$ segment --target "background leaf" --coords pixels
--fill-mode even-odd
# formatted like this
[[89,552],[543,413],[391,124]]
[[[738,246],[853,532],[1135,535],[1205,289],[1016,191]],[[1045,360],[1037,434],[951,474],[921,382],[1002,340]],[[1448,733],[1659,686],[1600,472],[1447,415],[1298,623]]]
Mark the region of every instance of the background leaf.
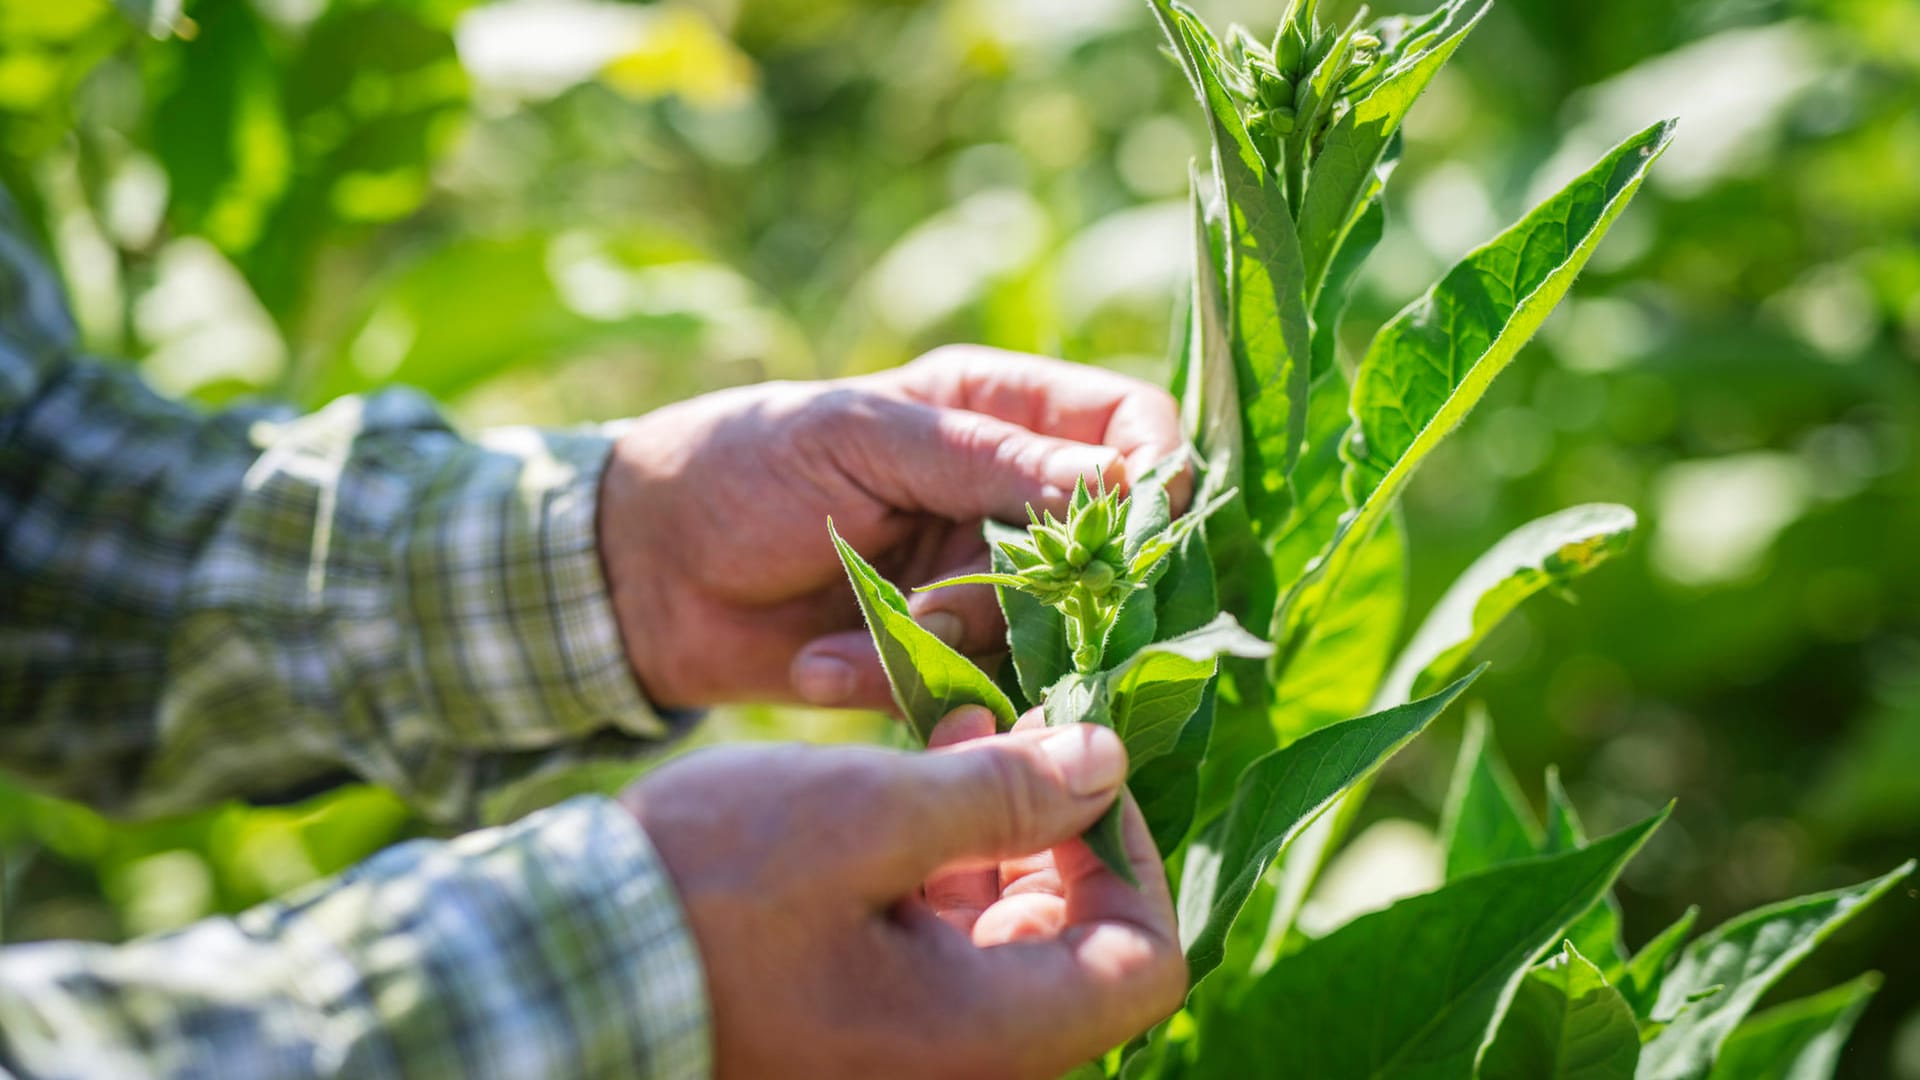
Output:
[[1816,995],[1775,1007],[1757,1015],[1739,1026],[1725,1043],[1710,1075],[1717,1080],[1825,1080],[1833,1076],[1849,1035],[1882,984],[1879,974],[1870,973]]
[[1477,1075],[1484,1080],[1632,1080],[1640,1049],[1640,1037],[1632,1010],[1594,965],[1568,941],[1559,955],[1530,971],[1521,984]]
[[1501,1016],[1499,1012],[1534,957],[1599,896],[1665,817],[1664,813],[1579,851],[1500,866],[1352,921],[1272,968],[1208,1024],[1193,1075],[1204,1077],[1244,1076],[1277,1069],[1300,1076],[1434,1077],[1470,1075]]
[[[1653,1014],[1654,1021],[1668,1021],[1666,1027],[1646,1044],[1637,1075],[1644,1080],[1694,1080],[1709,1076],[1719,1049],[1766,991],[1821,942],[1911,874],[1915,865],[1911,860],[1886,875],[1852,887],[1791,900],[1741,915],[1704,935],[1683,949],[1679,962],[1663,982]],[[1722,988],[1710,996],[1689,1002],[1715,987]]]

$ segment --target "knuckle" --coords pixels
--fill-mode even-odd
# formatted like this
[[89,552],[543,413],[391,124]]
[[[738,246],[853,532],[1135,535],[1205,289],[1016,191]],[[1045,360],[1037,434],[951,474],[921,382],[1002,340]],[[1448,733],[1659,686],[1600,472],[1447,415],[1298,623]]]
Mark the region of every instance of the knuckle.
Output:
[[1012,848],[1035,833],[1040,823],[1044,797],[1039,776],[1030,754],[1003,747],[982,754],[992,815],[989,819],[994,825],[994,839],[1001,848]]

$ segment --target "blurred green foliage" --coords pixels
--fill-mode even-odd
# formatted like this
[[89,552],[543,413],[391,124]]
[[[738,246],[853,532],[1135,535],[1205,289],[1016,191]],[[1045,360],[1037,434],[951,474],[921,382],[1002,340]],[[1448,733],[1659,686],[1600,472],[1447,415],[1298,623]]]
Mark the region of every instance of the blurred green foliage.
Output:
[[[867,371],[962,338],[1102,362],[1158,378],[1187,258],[1186,163],[1201,146],[1188,99],[1135,0],[680,0],[651,4],[443,0],[0,0],[0,175],[58,260],[90,346],[134,361],[157,387],[213,405],[262,394],[309,403],[396,381],[427,388],[468,424],[601,420],[742,381]],[[1415,485],[1408,500],[1415,611],[1512,525],[1572,503],[1618,500],[1641,509],[1647,540],[1583,590],[1579,608],[1536,601],[1487,646],[1495,670],[1480,684],[1520,777],[1555,761],[1598,832],[1624,825],[1677,794],[1680,808],[1624,883],[1628,937],[1636,944],[1696,900],[1708,922],[1767,900],[1863,878],[1920,848],[1920,141],[1920,6],[1909,0],[1504,0],[1413,113],[1385,237],[1356,293],[1350,348],[1454,258],[1648,115],[1679,115],[1679,141],[1562,311]],[[127,825],[0,787],[6,939],[137,934],[247,904],[336,869],[419,828],[390,796],[356,789],[290,809],[223,808],[182,821]],[[1793,996],[1871,966],[1889,974],[1842,1067],[1846,1075],[1920,1078],[1920,955],[1906,943],[1920,906],[1909,894],[1835,942],[1780,991]],[[1432,819],[1456,730],[1414,745],[1371,803],[1376,816]],[[884,737],[878,721],[759,710],[717,716],[708,736]],[[1212,0],[1208,17],[1270,24],[1281,4]],[[1420,840],[1406,820],[1361,835],[1357,850]],[[503,803],[508,814],[554,794],[545,790]]]

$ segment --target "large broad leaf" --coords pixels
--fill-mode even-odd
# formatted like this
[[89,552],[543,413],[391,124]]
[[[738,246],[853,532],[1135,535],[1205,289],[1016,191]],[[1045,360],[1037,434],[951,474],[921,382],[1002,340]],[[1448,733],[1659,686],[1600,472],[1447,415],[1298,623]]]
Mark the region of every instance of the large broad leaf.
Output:
[[1455,580],[1405,647],[1381,688],[1377,706],[1401,701],[1446,679],[1505,617],[1535,593],[1567,585],[1624,549],[1638,520],[1630,508],[1613,504],[1590,504],[1573,507],[1530,522],[1501,539]]
[[1399,60],[1364,98],[1356,102],[1326,130],[1322,146],[1314,158],[1300,214],[1299,233],[1309,298],[1316,298],[1334,260],[1374,186],[1374,170],[1405,115],[1435,75],[1491,4],[1483,0],[1469,17],[1465,14],[1466,0],[1455,0],[1444,8],[1446,22],[1438,38],[1429,47]]
[[1284,518],[1287,501],[1287,476],[1304,436],[1310,367],[1310,329],[1299,242],[1284,194],[1251,139],[1225,82],[1218,50],[1198,20],[1164,0],[1153,0],[1153,10],[1195,88],[1209,121],[1215,169],[1227,204],[1226,274],[1230,339],[1240,398],[1244,439],[1243,490],[1252,518],[1261,533],[1277,527]]
[[1672,122],[1662,122],[1627,140],[1520,222],[1458,264],[1423,297],[1382,327],[1357,369],[1351,406],[1358,433],[1343,446],[1347,500],[1354,508],[1313,573],[1296,586],[1284,603],[1285,632],[1275,639],[1283,654],[1295,647],[1366,538],[1371,535],[1431,449],[1455,429],[1566,292],[1608,228],[1620,214],[1671,137]]
[[1253,888],[1278,852],[1345,790],[1362,779],[1416,735],[1466,689],[1477,672],[1432,697],[1382,713],[1327,727],[1251,764],[1241,778],[1227,813],[1191,845],[1183,870],[1179,907],[1181,937],[1189,962],[1190,986],[1195,986],[1221,962],[1225,937]]
[[1709,1076],[1721,1047],[1765,991],[1820,943],[1912,872],[1915,864],[1910,861],[1884,876],[1852,887],[1795,899],[1738,916],[1685,947],[1678,964],[1663,982],[1652,1019],[1667,1025],[1645,1046],[1637,1075],[1644,1080],[1696,1080]]
[[992,711],[1001,730],[1009,729],[1017,718],[1010,701],[992,680],[972,662],[913,621],[904,596],[837,534],[829,521],[829,529],[870,630],[900,711],[925,743],[935,727],[951,710],[967,705],[981,705]]
[[1254,1076],[1455,1078],[1470,1076],[1518,982],[1537,955],[1557,941],[1565,927],[1600,896],[1666,815],[1664,813],[1579,851],[1507,864],[1358,918],[1277,964],[1234,1001],[1223,1005],[1203,1033],[1195,1075],[1209,1078]]
[[1641,1020],[1649,1019],[1658,997],[1660,986],[1671,969],[1697,920],[1700,908],[1691,905],[1677,920],[1654,937],[1629,959],[1625,977],[1617,984]]
[[1878,973],[1869,973],[1824,992],[1770,1009],[1741,1025],[1726,1042],[1711,1073],[1712,1080],[1826,1080],[1834,1076],[1844,1044],[1882,982]]
[[1641,1045],[1633,1011],[1597,968],[1568,941],[1558,956],[1527,973],[1479,1069],[1480,1080],[1632,1080]]
[[1189,633],[1144,647],[1114,668],[1095,677],[1106,696],[1109,721],[1127,745],[1131,766],[1135,769],[1170,751],[1199,705],[1205,689],[1212,680],[1218,657],[1265,658],[1271,647],[1241,628],[1230,614],[1222,612],[1208,625]]
[[1442,817],[1441,835],[1446,854],[1445,873],[1449,882],[1493,867],[1534,856],[1540,849],[1540,834],[1527,803],[1491,739],[1490,726],[1483,712],[1475,710],[1470,715]]

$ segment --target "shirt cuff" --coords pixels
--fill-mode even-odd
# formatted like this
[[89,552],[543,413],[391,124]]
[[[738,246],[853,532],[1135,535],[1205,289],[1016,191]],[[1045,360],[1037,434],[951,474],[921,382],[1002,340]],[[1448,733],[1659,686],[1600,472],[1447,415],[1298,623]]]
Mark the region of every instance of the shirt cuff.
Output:
[[609,431],[563,432],[505,429],[489,432],[430,485],[414,517],[407,557],[407,602],[413,624],[417,668],[454,743],[470,749],[537,750],[605,731],[650,741],[670,737],[679,724],[651,708],[638,687],[614,613],[600,557],[596,522],[600,482],[614,442]]
[[[373,915],[372,931],[343,950],[357,970],[345,978],[329,978],[327,957],[313,956],[301,996],[323,1013],[351,1015],[362,1002],[373,1004],[368,1028],[345,1039],[346,1044],[391,1052],[395,1075],[414,1075],[428,1065],[463,1063],[452,1071],[487,1077],[549,1076],[636,1077],[651,1080],[704,1080],[713,1071],[710,1014],[701,959],[666,867],[638,822],[612,799],[591,796],[572,799],[504,827],[467,834],[423,855],[402,845],[362,865],[360,880],[345,880],[320,904]],[[407,897],[400,910],[382,911],[384,898]],[[323,925],[329,913],[307,910]]]

